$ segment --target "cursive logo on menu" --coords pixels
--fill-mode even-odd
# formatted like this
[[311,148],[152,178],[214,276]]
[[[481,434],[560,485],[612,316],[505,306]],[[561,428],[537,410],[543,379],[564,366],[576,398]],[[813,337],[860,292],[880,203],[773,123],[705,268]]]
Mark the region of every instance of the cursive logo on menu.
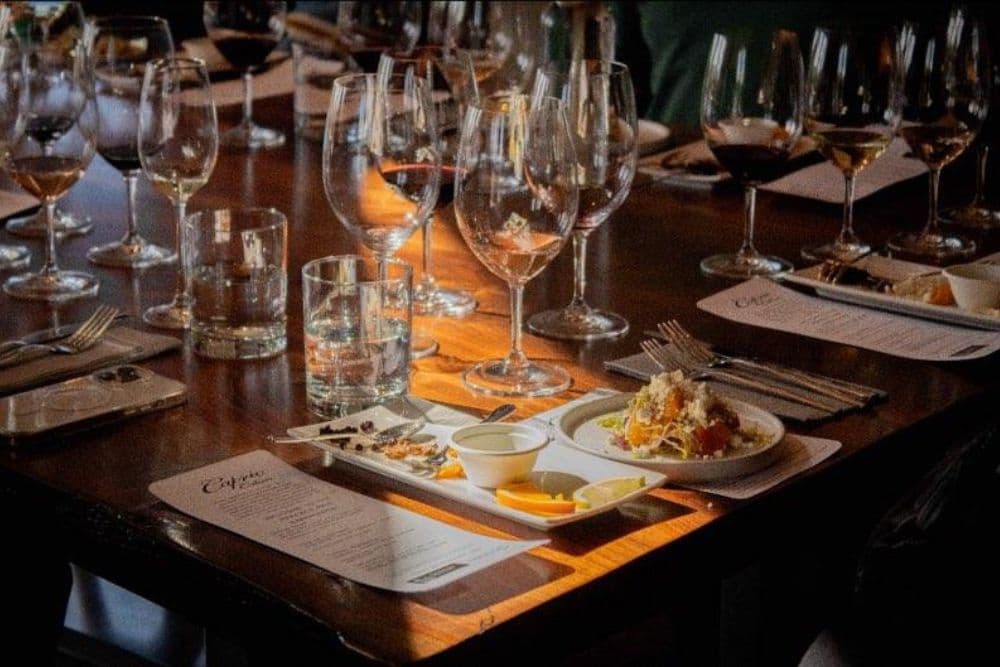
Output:
[[735,307],[741,309],[751,307],[758,307],[770,305],[780,300],[778,295],[768,292],[762,292],[753,294],[734,299],[733,303]]
[[270,481],[270,477],[265,475],[263,470],[251,471],[241,475],[235,475],[227,477],[216,477],[205,480],[202,485],[202,491],[206,494],[212,494],[221,491],[232,491],[245,489]]

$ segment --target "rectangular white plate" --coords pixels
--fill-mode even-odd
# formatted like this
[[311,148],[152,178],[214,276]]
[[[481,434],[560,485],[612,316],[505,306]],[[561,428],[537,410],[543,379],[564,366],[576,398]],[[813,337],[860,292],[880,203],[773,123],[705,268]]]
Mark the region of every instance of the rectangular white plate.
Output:
[[[940,306],[856,286],[832,285],[818,279],[819,266],[815,265],[787,274],[783,277],[785,281],[814,288],[818,296],[907,315],[980,329],[1000,330],[1000,318],[963,310],[955,306]],[[858,261],[856,265],[869,271],[874,275],[894,280],[935,271],[936,267],[879,256],[870,255]]]
[[[553,516],[541,516],[514,509],[497,503],[493,490],[476,487],[463,478],[455,479],[438,479],[415,471],[407,464],[393,461],[379,454],[355,451],[349,445],[347,449],[321,441],[313,441],[314,445],[331,453],[335,458],[502,517],[543,530],[579,521],[604,512],[635,499],[662,485],[666,479],[661,473],[600,458],[565,446],[554,439],[541,451],[532,474],[555,472],[580,478],[578,486],[615,477],[643,477],[646,483],[643,487],[610,503],[565,515]],[[337,420],[288,429],[289,436],[308,437],[317,435],[322,427],[329,425],[335,429],[350,425],[357,426],[365,420],[371,420],[378,430],[402,421],[400,416],[381,405]],[[422,431],[445,441],[457,427],[429,423]]]

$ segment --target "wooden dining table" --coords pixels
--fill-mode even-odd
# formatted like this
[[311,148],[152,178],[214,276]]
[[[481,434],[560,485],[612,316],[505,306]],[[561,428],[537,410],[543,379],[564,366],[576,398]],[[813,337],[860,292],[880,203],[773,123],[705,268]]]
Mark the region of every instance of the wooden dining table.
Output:
[[[625,203],[589,239],[588,302],[623,314],[632,325],[627,335],[613,340],[571,343],[524,334],[526,354],[565,366],[574,380],[569,390],[552,397],[514,400],[517,418],[526,418],[602,387],[634,392],[640,382],[605,370],[602,363],[637,352],[647,330],[672,317],[718,348],[878,387],[888,396],[870,407],[814,424],[787,423],[790,432],[838,440],[844,446],[830,459],[749,500],[738,501],[669,485],[611,512],[546,533],[333,460],[310,444],[271,444],[265,436],[320,419],[307,409],[302,326],[301,265],[320,256],[355,252],[359,247],[330,210],[323,189],[321,144],[293,137],[290,96],[259,100],[254,109],[258,120],[287,132],[285,147],[251,152],[222,152],[208,185],[195,195],[188,209],[271,205],[288,215],[288,351],[265,361],[222,361],[197,356],[186,335],[182,349],[142,361],[141,365],[187,385],[187,404],[41,444],[0,450],[0,482],[6,503],[43,524],[72,562],[183,615],[259,656],[357,662],[470,664],[519,661],[597,664],[677,658],[685,662],[719,661],[733,634],[733,614],[767,612],[752,623],[755,649],[769,661],[793,662],[849,587],[860,549],[877,518],[959,440],[995,425],[1000,374],[995,358],[963,363],[927,363],[733,323],[699,311],[695,302],[728,286],[699,273],[703,256],[737,249],[742,233],[742,193],[732,184],[690,187],[637,178]],[[549,539],[548,544],[430,593],[402,595],[367,587],[184,514],[156,499],[147,488],[157,481],[260,448],[316,477],[474,533],[509,539]],[[441,343],[438,354],[412,362],[411,394],[480,415],[504,401],[466,390],[460,375],[474,361],[505,354],[510,343],[508,289],[476,260],[462,240],[450,209],[443,210],[434,225],[434,265],[442,284],[472,290],[480,305],[463,319],[417,317],[415,326]],[[60,205],[94,220],[93,233],[59,242],[60,264],[94,272],[102,281],[98,297],[54,306],[0,296],[0,339],[85,317],[101,302],[130,314],[129,326],[144,329],[139,314],[173,294],[176,264],[132,272],[86,265],[87,248],[119,237],[125,229],[125,189],[120,175],[98,157]],[[801,245],[834,236],[840,224],[840,206],[761,192],[757,204],[757,239],[761,249],[796,261]],[[916,178],[880,191],[855,205],[857,231],[879,244],[892,233],[924,224],[927,181]],[[568,249],[526,287],[525,313],[565,305],[572,294],[572,256]],[[158,243],[173,244],[171,204],[144,182],[137,193],[142,232]],[[944,202],[959,202],[970,195],[961,165],[944,179]],[[418,266],[419,233],[398,254]],[[222,110],[223,125],[236,121],[236,109]],[[37,268],[43,245],[30,241]]]

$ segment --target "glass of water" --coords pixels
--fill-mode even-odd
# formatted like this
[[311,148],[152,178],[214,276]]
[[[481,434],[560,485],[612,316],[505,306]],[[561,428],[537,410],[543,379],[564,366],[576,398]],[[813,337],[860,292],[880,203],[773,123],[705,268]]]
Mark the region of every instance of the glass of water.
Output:
[[404,395],[408,390],[412,315],[412,268],[403,261],[389,259],[375,260],[354,255],[324,257],[310,262],[302,268],[307,401],[311,411],[325,418],[339,417],[353,407],[362,407]]
[[274,356],[286,350],[287,248],[287,220],[282,213],[272,208],[234,208],[202,211],[186,217],[184,232],[185,252],[190,263],[192,306],[192,339],[194,350],[202,356],[225,359],[254,359]]

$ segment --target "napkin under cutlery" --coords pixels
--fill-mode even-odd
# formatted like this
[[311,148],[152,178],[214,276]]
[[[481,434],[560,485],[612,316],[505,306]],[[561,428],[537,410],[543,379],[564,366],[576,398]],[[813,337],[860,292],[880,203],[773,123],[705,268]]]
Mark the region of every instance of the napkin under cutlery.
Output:
[[144,332],[125,327],[116,327],[109,330],[94,347],[79,353],[70,355],[54,354],[0,370],[0,396],[87,373],[112,364],[135,362],[181,346],[181,341],[174,337]]

